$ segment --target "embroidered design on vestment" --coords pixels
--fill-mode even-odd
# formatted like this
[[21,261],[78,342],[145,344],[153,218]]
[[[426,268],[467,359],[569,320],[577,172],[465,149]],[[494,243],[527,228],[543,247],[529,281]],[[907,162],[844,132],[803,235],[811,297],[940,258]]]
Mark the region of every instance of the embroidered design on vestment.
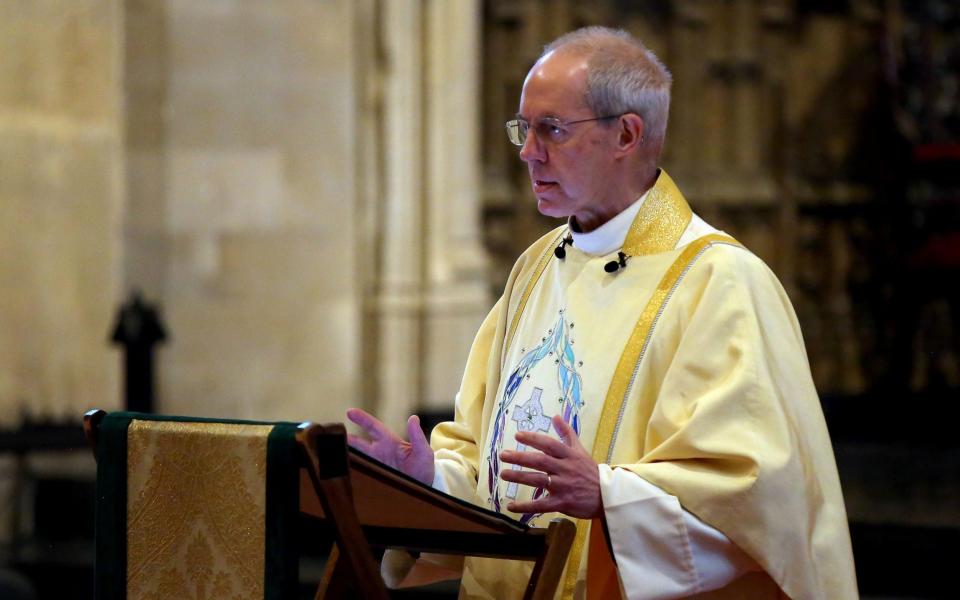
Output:
[[[582,383],[578,369],[583,363],[577,361],[573,350],[574,340],[572,336],[573,323],[568,323],[562,308],[556,323],[541,340],[540,344],[528,352],[521,348],[522,357],[517,367],[509,376],[493,422],[493,431],[488,458],[488,489],[492,508],[500,513],[505,498],[515,499],[517,495],[517,484],[513,483],[503,486],[500,477],[501,465],[499,456],[508,422],[515,422],[518,431],[549,432],[551,414],[559,413],[565,422],[570,425],[579,437],[581,426],[579,413],[584,404],[581,397]],[[529,380],[531,372],[543,359],[551,359],[556,367],[557,384],[561,394],[556,400],[559,407],[557,411],[544,410],[543,387],[534,387],[530,395],[520,403],[513,404],[519,389],[524,380]],[[520,516],[520,522],[527,523],[540,515],[530,513]],[[547,491],[539,487],[533,491],[532,499],[537,500]],[[517,443],[516,451],[524,451],[526,447]],[[546,400],[548,408],[551,400]]]

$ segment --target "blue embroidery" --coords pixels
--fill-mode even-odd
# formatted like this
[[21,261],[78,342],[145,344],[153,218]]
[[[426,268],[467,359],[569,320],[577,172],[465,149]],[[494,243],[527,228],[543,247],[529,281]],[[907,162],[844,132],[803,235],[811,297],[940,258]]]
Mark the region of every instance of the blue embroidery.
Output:
[[[562,395],[560,413],[564,421],[571,426],[579,437],[580,431],[580,411],[583,405],[581,397],[581,377],[577,370],[578,364],[575,359],[570,331],[574,325],[566,323],[563,309],[555,325],[543,338],[540,345],[523,355],[516,369],[510,374],[494,419],[494,426],[488,459],[488,488],[493,509],[500,513],[504,495],[511,498],[516,495],[502,494],[499,475],[501,468],[499,456],[502,447],[508,412],[520,385],[538,363],[545,358],[552,357],[557,369],[558,384]],[[537,392],[540,388],[536,388],[526,404],[515,407],[515,411],[525,409],[531,418],[544,416]],[[545,488],[536,488],[532,497],[535,501],[545,493]],[[519,520],[526,524],[538,514],[523,514]],[[539,420],[535,424],[539,430],[541,424]]]

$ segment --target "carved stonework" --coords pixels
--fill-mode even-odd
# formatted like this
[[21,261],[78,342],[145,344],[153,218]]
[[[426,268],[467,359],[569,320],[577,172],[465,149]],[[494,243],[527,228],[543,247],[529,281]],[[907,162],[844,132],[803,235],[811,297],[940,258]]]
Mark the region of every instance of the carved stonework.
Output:
[[[629,29],[665,61],[675,78],[664,163],[701,216],[742,241],[775,269],[791,296],[801,321],[818,388],[827,393],[854,394],[893,382],[914,389],[958,385],[958,305],[923,284],[921,272],[940,279],[960,267],[947,242],[929,244],[925,237],[932,232],[946,240],[959,240],[958,177],[945,178],[944,160],[960,161],[959,7],[937,0],[912,3],[863,0],[846,3],[743,0],[674,0],[592,3],[589,11],[572,2],[486,0],[483,135],[485,240],[492,257],[491,287],[498,290],[517,255],[536,237],[556,223],[537,215],[525,169],[504,137],[502,123],[516,111],[523,78],[542,47],[559,33],[590,23]],[[911,152],[920,152],[920,171],[906,168],[917,163]],[[920,299],[905,292],[907,285],[923,292]],[[923,226],[909,225],[940,214]]]

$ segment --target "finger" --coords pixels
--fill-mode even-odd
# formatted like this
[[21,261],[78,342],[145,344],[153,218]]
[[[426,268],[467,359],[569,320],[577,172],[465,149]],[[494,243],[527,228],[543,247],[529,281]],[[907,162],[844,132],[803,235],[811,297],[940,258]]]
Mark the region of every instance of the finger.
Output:
[[570,448],[584,448],[580,441],[580,437],[572,426],[561,418],[560,415],[553,415],[553,427],[563,444]]
[[422,429],[418,415],[413,415],[408,418],[407,425],[407,433],[409,441],[415,450],[422,450],[429,447],[429,443]]
[[532,452],[528,451],[522,452],[507,450],[500,452],[500,457],[502,461],[509,464],[513,464],[539,471],[546,472],[558,472],[558,460],[540,452]]
[[569,447],[559,441],[550,435],[540,433],[528,432],[518,432],[515,436],[516,441],[541,451],[546,454],[559,458],[566,457],[569,453]]
[[579,444],[579,439],[573,427],[568,423],[559,415],[554,415],[552,419],[553,426],[563,444],[569,447],[573,447]]
[[370,454],[372,450],[372,444],[363,438],[354,434],[347,434],[347,441],[350,446],[366,454]]
[[346,414],[349,420],[360,427],[373,439],[379,439],[390,433],[386,426],[372,415],[360,409],[354,408],[350,408]]
[[562,505],[555,495],[547,495],[537,500],[527,501],[512,501],[507,504],[507,509],[512,512],[517,513],[537,513],[542,514],[554,512],[559,512]]
[[509,482],[513,482],[532,487],[546,487],[548,480],[546,473],[535,471],[516,470],[512,469],[507,469],[502,471],[500,475],[503,480]]

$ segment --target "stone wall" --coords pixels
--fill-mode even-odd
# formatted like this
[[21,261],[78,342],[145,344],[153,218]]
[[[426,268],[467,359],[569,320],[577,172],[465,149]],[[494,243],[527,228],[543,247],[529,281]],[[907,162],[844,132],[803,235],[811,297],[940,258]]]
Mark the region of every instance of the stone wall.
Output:
[[340,419],[344,408],[357,402],[360,345],[357,234],[358,207],[354,168],[356,109],[355,96],[353,3],[348,1],[202,2],[155,0],[128,4],[126,62],[128,102],[129,206],[125,229],[128,251],[124,274],[128,287],[138,287],[162,305],[172,338],[160,357],[159,411],[263,419]]
[[345,407],[357,405],[382,413],[395,425],[417,408],[449,409],[472,336],[489,305],[479,233],[477,125],[480,2],[281,0],[23,2],[0,0],[0,232],[0,402],[11,425],[23,410],[70,420],[92,405],[113,409],[120,407],[119,351],[106,343],[115,311],[136,290],[159,309],[171,338],[158,351],[156,411],[239,418],[341,420]]
[[[158,308],[170,337],[157,351],[157,412],[228,418],[340,421],[347,406],[363,406],[398,427],[412,411],[450,411],[472,336],[490,305],[479,228],[478,90],[480,1],[375,0],[0,0],[0,426],[12,431],[27,417],[79,424],[80,413],[93,406],[115,411],[123,406],[120,350],[108,342],[118,308],[135,290]],[[29,499],[32,477],[91,478],[94,466],[87,451],[0,460],[0,497],[20,500],[0,505],[0,541],[10,539],[10,524],[29,537]]]
[[121,56],[123,37],[120,0],[1,0],[0,5],[0,424],[9,426],[25,414],[35,418],[76,418],[91,404],[115,409],[119,402],[117,357],[106,342],[120,289],[123,182]]

